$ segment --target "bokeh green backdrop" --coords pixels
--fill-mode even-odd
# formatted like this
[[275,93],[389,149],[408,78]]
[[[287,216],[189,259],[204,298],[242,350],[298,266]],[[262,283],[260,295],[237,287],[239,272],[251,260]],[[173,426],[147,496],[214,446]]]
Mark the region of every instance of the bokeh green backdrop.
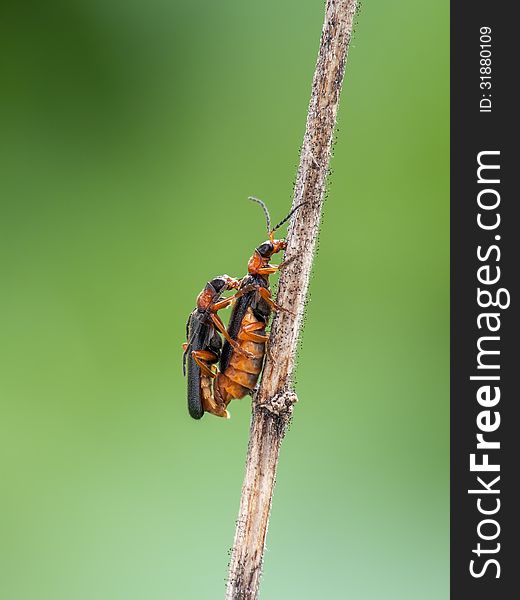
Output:
[[[198,423],[187,417],[180,349],[186,318],[206,280],[224,272],[240,277],[253,247],[265,238],[262,211],[245,200],[251,193],[266,199],[276,220],[289,206],[322,20],[322,1],[280,1],[50,0],[39,3],[2,2],[0,23],[1,125],[1,392],[0,597],[6,600],[206,600],[222,597],[242,478],[251,402],[234,402],[230,422],[208,416]],[[349,58],[331,178],[298,370],[299,406],[282,452],[264,568],[262,597],[270,600],[330,598],[432,600],[448,598],[448,1],[363,1]]]

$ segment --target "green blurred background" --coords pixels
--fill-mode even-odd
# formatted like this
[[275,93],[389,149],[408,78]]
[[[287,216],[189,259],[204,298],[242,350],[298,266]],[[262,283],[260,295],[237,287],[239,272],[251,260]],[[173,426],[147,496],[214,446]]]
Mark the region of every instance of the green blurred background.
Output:
[[[254,246],[265,239],[262,213],[245,198],[252,193],[268,201],[274,220],[283,217],[289,207],[323,14],[323,3],[298,0],[251,2],[180,2],[173,0],[52,0],[0,3],[1,247],[0,598],[7,600],[206,600],[222,597],[241,486],[250,415],[250,400],[232,403],[230,422],[207,416],[198,423],[188,417],[180,358],[185,322],[200,289],[210,277],[226,272],[239,277]],[[299,406],[282,451],[264,568],[262,597],[271,600],[329,598],[420,600],[448,598],[448,363],[449,2],[378,0],[362,4],[347,68],[334,161],[298,369]]]

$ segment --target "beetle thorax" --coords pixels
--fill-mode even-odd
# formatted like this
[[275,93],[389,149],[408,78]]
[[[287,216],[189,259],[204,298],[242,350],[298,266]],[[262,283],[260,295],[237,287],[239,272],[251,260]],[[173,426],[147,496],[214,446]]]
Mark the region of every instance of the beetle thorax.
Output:
[[248,274],[257,274],[259,269],[264,268],[268,263],[270,259],[263,257],[255,250],[254,254],[250,257],[248,264]]

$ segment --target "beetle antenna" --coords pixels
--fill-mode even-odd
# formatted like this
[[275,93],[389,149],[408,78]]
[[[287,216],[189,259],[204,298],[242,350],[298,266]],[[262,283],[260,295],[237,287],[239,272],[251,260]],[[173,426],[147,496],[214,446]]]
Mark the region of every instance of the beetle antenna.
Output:
[[270,215],[266,205],[263,201],[258,198],[253,196],[249,196],[248,199],[259,204],[262,208],[264,212],[266,220],[267,230],[268,234],[270,231]]
[[295,207],[295,208],[291,210],[289,214],[272,229],[270,233],[273,233],[278,229],[291,218],[292,215],[300,208],[306,204],[308,204],[308,202],[303,202],[299,204]]

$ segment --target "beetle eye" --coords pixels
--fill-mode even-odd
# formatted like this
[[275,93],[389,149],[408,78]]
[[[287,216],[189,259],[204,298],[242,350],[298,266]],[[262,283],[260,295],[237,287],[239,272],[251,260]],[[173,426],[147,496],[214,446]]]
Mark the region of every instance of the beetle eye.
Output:
[[274,248],[272,243],[270,242],[265,242],[257,248],[257,251],[261,256],[266,257],[270,257],[273,253]]
[[226,282],[223,278],[219,277],[215,278],[209,282],[211,286],[215,289],[216,292],[220,292],[224,287],[226,283]]

